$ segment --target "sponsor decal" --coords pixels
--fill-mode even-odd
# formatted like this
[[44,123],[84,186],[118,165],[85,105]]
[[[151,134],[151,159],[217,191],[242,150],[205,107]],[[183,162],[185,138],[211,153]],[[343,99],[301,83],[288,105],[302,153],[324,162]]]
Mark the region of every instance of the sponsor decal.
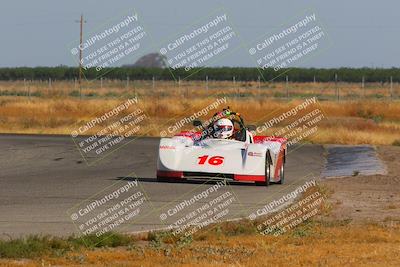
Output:
[[252,151],[248,152],[248,156],[261,157],[264,155],[260,152],[250,152]]
[[174,149],[177,147],[173,146],[163,145],[158,148],[162,149]]

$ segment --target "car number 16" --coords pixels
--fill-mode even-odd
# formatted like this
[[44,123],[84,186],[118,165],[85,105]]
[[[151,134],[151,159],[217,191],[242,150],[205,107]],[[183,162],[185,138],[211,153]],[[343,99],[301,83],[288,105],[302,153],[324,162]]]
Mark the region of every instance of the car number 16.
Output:
[[215,156],[209,157],[209,155],[206,155],[198,157],[198,164],[201,165],[205,165],[207,162],[209,165],[213,165],[215,166],[223,164],[224,160],[224,157],[220,156]]

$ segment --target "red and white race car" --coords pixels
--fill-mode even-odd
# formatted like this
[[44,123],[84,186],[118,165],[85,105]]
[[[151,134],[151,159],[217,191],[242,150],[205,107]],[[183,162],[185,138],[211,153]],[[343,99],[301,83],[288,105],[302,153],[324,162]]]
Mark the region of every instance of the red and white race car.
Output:
[[[284,168],[286,159],[287,149],[286,144],[288,139],[279,137],[257,136],[253,136],[251,131],[255,132],[255,126],[249,125],[245,125],[243,119],[239,113],[232,112],[228,109],[225,109],[221,112],[216,113],[206,125],[196,119],[192,124],[202,130],[196,132],[184,131],[171,138],[161,138],[159,146],[159,153],[157,167],[157,180],[162,181],[175,180],[179,179],[205,177],[223,178],[238,181],[251,181],[268,186],[272,182],[282,184],[284,180]],[[226,118],[232,121],[233,127],[233,136],[229,139],[223,139],[215,138],[213,125],[219,118]]]

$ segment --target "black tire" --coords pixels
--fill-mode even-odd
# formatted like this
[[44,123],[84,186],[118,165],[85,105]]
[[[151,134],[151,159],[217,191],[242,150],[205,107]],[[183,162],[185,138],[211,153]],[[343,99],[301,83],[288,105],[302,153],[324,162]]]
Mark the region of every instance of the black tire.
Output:
[[279,184],[283,184],[284,182],[284,162],[283,162],[279,172],[280,180],[276,183]]
[[180,183],[186,181],[186,178],[182,178],[168,177],[162,177],[158,176],[157,178],[157,182],[172,183]]
[[157,176],[157,181],[160,182],[168,182],[171,180],[167,177],[161,177]]
[[267,152],[266,156],[265,165],[265,181],[261,182],[256,182],[257,185],[270,186],[271,170],[270,158]]

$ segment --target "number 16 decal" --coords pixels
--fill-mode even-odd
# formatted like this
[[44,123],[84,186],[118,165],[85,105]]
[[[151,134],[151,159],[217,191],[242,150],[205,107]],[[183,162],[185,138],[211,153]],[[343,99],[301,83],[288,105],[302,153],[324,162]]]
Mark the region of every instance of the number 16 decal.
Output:
[[199,161],[198,162],[199,165],[205,165],[207,163],[215,166],[223,164],[224,160],[224,157],[220,156],[214,156],[209,158],[209,155],[206,155],[198,157]]

